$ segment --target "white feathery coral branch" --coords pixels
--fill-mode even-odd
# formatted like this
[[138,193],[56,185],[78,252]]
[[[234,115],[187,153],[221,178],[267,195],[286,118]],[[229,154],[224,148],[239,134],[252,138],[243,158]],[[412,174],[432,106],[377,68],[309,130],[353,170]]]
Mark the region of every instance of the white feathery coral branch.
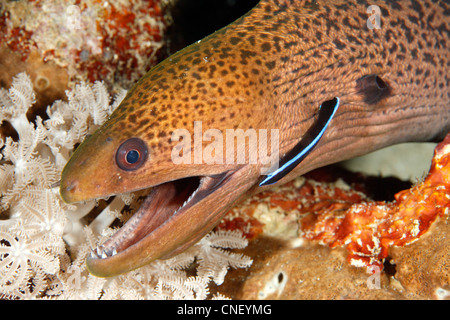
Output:
[[9,90],[9,96],[14,107],[11,111],[12,111],[12,116],[15,117],[25,114],[35,101],[35,95],[32,83],[29,76],[23,72],[13,78],[12,86]]

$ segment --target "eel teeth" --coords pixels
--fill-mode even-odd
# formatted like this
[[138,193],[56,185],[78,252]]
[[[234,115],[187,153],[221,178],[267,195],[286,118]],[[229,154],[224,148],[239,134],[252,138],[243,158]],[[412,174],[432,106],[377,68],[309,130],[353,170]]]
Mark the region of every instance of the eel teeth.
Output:
[[95,258],[98,259],[98,257],[93,249],[92,251],[91,249],[90,258],[94,258],[93,259]]
[[98,259],[103,258],[107,258],[113,256],[117,254],[117,250],[118,249],[114,248],[111,250],[105,250],[104,246],[100,246],[95,249],[96,250],[91,250],[91,255],[90,253],[91,258],[95,258]]
[[199,185],[196,190],[195,189],[191,195],[190,195],[188,199],[184,201],[184,202],[173,214],[173,215],[177,214],[180,209],[182,208],[193,199],[196,194],[200,189],[202,185],[203,181],[204,178],[201,178]]
[[188,202],[190,202],[197,192],[198,190],[197,188],[190,196],[183,204],[180,208],[185,206]]

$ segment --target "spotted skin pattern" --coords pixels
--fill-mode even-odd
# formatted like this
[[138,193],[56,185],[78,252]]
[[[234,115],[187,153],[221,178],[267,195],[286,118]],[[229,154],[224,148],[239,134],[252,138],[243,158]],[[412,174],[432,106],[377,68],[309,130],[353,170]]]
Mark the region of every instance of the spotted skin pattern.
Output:
[[[414,105],[428,109],[427,114],[434,109],[436,114],[446,106],[449,98],[449,50],[448,46],[449,22],[449,5],[441,1],[388,1],[380,4],[382,23],[381,29],[369,30],[366,26],[368,1],[357,1],[356,5],[347,1],[327,1],[323,4],[312,1],[263,1],[251,14],[242,18],[235,24],[180,52],[156,67],[139,81],[109,122],[117,123],[113,128],[125,136],[144,135],[149,142],[150,148],[171,148],[170,138],[173,128],[190,128],[195,120],[203,120],[214,128],[253,127],[267,126],[267,118],[255,119],[253,111],[260,110],[267,115],[275,113],[281,121],[272,125],[279,128],[295,125],[293,118],[302,120],[310,118],[320,102],[335,95],[349,103],[359,103],[359,97],[354,95],[355,80],[369,74],[377,74],[395,86],[395,102],[411,110],[415,108],[409,101],[415,100]],[[312,106],[310,113],[300,106]],[[263,103],[259,101],[269,99],[272,103]],[[221,118],[214,116],[223,111]],[[286,110],[291,117],[286,120]],[[240,123],[233,119],[238,116]]]
[[[428,0],[376,1],[380,11],[380,28],[368,28],[367,21],[372,13],[366,11],[373,2],[362,0],[319,0],[315,1],[293,0],[262,0],[255,8],[232,24],[178,52],[153,68],[131,88],[123,102],[100,129],[79,146],[64,170],[61,183],[61,194],[64,200],[72,202],[142,189],[190,176],[206,176],[242,169],[242,165],[220,164],[198,164],[174,165],[170,154],[178,142],[171,139],[175,129],[187,129],[194,137],[194,121],[201,121],[203,131],[211,128],[223,131],[227,129],[280,129],[280,156],[294,147],[314,121],[321,103],[339,96],[340,107],[320,142],[307,158],[279,183],[286,182],[315,168],[370,152],[388,145],[408,141],[423,141],[440,139],[450,128],[450,72],[450,6],[448,1]],[[115,153],[120,144],[134,136],[146,142],[149,154],[147,162],[136,172],[121,172],[114,161]],[[257,164],[256,168],[247,167],[242,179],[224,187],[239,193],[219,204],[218,216],[245,194],[264,189],[257,186],[261,176]],[[211,142],[203,141],[204,146]]]

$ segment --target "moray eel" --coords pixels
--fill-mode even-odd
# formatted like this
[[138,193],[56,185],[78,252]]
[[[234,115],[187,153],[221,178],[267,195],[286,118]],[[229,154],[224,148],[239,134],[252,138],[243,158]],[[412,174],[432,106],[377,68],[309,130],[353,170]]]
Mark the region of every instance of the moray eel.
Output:
[[[339,99],[339,107],[327,125],[320,140],[296,166],[286,171],[274,185],[282,184],[313,169],[364,154],[383,147],[401,142],[439,140],[450,128],[449,86],[450,8],[448,1],[430,0],[377,1],[375,7],[365,0],[321,0],[313,1],[291,0],[262,0],[251,11],[228,26],[178,52],[153,68],[130,89],[126,97],[106,122],[77,148],[62,172],[60,193],[65,202],[76,202],[149,188],[149,194],[133,217],[110,239],[95,251],[87,261],[89,271],[96,276],[113,276],[139,267],[159,258],[168,258],[184,250],[195,243],[216,225],[231,206],[250,194],[271,187],[260,182],[274,172],[266,170],[267,158],[259,157],[254,161],[255,150],[251,148],[250,132],[257,133],[260,139],[278,136],[277,149],[267,148],[272,156],[278,154],[283,163],[309,129],[320,125],[320,105]],[[226,144],[227,133],[248,133],[247,140],[234,143]]]

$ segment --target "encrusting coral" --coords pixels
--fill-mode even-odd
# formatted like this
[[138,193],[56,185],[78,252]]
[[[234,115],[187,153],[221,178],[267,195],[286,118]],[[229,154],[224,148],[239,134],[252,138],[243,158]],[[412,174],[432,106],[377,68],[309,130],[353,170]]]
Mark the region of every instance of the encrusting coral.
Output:
[[[396,193],[394,202],[373,201],[365,194],[352,188],[342,180],[331,182],[321,181],[320,170],[305,176],[310,177],[316,174],[316,178],[307,179],[303,177],[269,191],[255,195],[240,207],[235,209],[242,213],[236,216],[230,213],[217,228],[223,230],[234,230],[239,229],[250,239],[264,232],[266,236],[273,232],[277,236],[289,237],[300,236],[304,239],[315,241],[331,247],[344,246],[349,251],[348,262],[356,266],[375,266],[381,268],[390,248],[394,246],[401,247],[418,240],[431,226],[438,217],[448,216],[450,212],[450,133],[446,138],[436,148],[430,171],[424,180],[411,188]],[[255,218],[259,221],[279,219],[280,223],[269,223],[271,229],[275,227],[279,230],[270,230],[254,222]],[[247,217],[247,223],[242,223],[243,217]],[[277,212],[281,213],[278,217]]]
[[[364,181],[349,185],[342,179],[346,175],[332,167],[319,169],[284,185],[255,195],[230,212],[216,229],[221,230],[240,230],[251,240],[249,245],[243,252],[255,260],[249,271],[233,270],[230,279],[237,279],[221,288],[221,292],[239,299],[274,298],[289,299],[339,299],[343,298],[358,299],[448,299],[450,286],[450,247],[447,235],[450,223],[450,132],[443,141],[437,145],[428,175],[411,188],[396,193],[392,202],[370,200]],[[376,275],[380,281],[376,291],[369,287],[368,280]],[[267,290],[268,286],[277,290]],[[281,282],[276,278],[280,274]]]
[[[172,0],[132,0],[110,1],[88,0],[20,0],[16,1],[0,1],[0,85],[5,88],[10,87],[14,76],[25,71],[30,77],[35,90],[36,102],[28,112],[30,120],[36,114],[45,117],[45,109],[57,99],[66,100],[65,91],[81,81],[94,82],[101,79],[109,90],[123,87],[128,88],[141,77],[166,54],[163,49],[167,41],[167,31],[172,21],[170,8]],[[0,127],[0,135],[6,129]]]
[[[44,298],[78,299],[208,299],[210,281],[222,283],[229,267],[245,268],[251,265],[252,259],[223,249],[244,248],[248,242],[239,231],[214,231],[186,252],[167,260],[157,261],[147,266],[117,277],[105,279],[95,277],[86,272],[85,259],[92,249],[116,231],[109,226],[117,219],[127,219],[121,213],[139,199],[131,194],[118,196],[104,204],[99,214],[88,224],[86,217],[100,201],[92,201],[75,205],[66,205],[60,198],[57,185],[61,171],[74,148],[89,133],[102,124],[127,93],[123,90],[112,100],[103,83],[97,81],[92,85],[81,83],[67,93],[67,102],[57,101],[47,108],[48,120],[43,120],[38,116],[33,124],[26,118],[26,111],[34,104],[35,96],[30,79],[24,72],[15,76],[10,90],[0,89],[0,122],[8,121],[17,132],[18,140],[8,137],[0,142],[0,209],[0,297],[11,299]],[[190,274],[194,260],[196,264],[196,274]],[[219,294],[212,298],[224,298]]]
[[[11,52],[2,56],[2,60],[6,59],[8,54],[20,53],[20,59],[36,66],[38,62],[28,58],[34,54],[44,61],[52,61],[67,72],[69,81],[73,83],[86,80],[92,83],[97,80],[103,80],[107,85],[118,84],[128,87],[140,78],[146,70],[157,62],[158,51],[164,46],[165,33],[171,19],[166,9],[170,0],[151,0],[147,1],[135,0],[113,1],[83,0],[35,0],[33,1],[9,1],[0,4],[0,43],[6,46]],[[48,83],[50,74],[46,72],[34,81],[35,85],[41,83],[40,87]],[[15,66],[3,66],[7,69]],[[34,68],[29,68],[31,73]]]

